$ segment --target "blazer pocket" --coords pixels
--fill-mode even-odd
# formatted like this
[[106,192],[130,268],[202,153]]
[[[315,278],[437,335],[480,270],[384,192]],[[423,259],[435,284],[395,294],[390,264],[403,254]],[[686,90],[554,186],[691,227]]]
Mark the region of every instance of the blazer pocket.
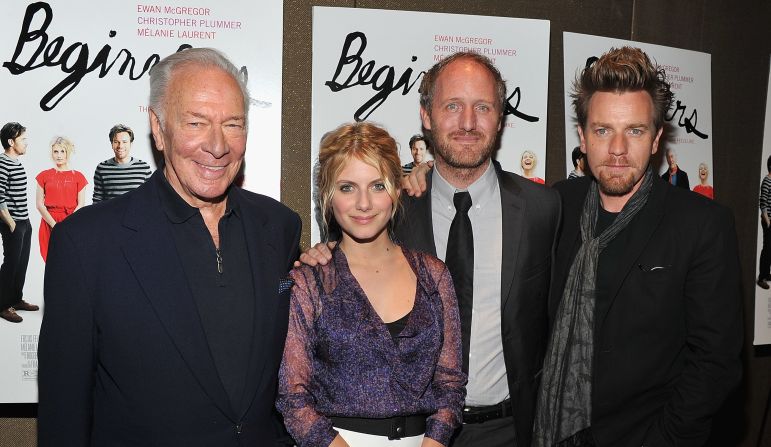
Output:
[[673,268],[671,263],[663,262],[655,262],[651,263],[637,263],[637,269],[640,273],[644,283],[663,283],[669,281],[672,276]]

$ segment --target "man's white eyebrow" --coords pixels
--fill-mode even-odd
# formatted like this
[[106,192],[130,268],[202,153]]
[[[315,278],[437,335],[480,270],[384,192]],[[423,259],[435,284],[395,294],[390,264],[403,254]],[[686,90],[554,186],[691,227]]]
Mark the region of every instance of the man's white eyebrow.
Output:
[[[186,114],[196,118],[204,119],[208,120],[207,116],[198,112],[191,111],[187,111]],[[233,115],[233,116],[225,118],[224,122],[225,121],[237,120],[238,121],[245,121],[245,119],[244,115]]]

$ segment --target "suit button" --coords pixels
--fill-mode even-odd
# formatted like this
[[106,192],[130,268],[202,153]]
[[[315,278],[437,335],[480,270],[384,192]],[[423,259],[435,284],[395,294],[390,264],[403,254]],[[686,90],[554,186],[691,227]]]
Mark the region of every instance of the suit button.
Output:
[[402,426],[398,426],[396,429],[397,436],[398,435],[402,435],[404,431]]

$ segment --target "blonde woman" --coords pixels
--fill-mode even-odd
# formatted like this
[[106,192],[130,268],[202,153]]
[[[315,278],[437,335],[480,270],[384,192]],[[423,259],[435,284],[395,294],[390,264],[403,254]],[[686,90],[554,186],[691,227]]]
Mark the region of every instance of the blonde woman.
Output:
[[57,223],[63,220],[85,204],[85,187],[88,183],[81,172],[70,169],[69,164],[70,157],[74,151],[74,144],[65,137],[56,137],[51,143],[51,157],[56,167],[40,172],[36,177],[37,184],[36,201],[36,206],[42,217],[39,232],[39,243],[41,255],[45,263],[47,257],[48,245],[52,229]]
[[524,177],[528,179],[537,183],[543,184],[545,183],[544,179],[535,176],[535,170],[537,163],[537,158],[534,152],[528,150],[522,151],[521,160],[521,167]]
[[709,169],[705,163],[700,163],[698,166],[698,175],[700,183],[693,188],[693,191],[711,199],[714,199],[714,191],[713,186],[709,185],[708,181],[709,173]]
[[386,131],[372,124],[364,122],[344,125],[326,135],[321,142],[317,182],[321,212],[328,234],[339,234],[339,242],[332,251],[332,260],[325,266],[301,266],[291,272],[294,283],[291,295],[289,327],[279,379],[278,408],[290,433],[300,447],[316,446],[325,447],[432,447],[447,446],[454,429],[460,425],[466,378],[461,369],[461,343],[458,310],[451,277],[445,265],[435,257],[401,247],[391,238],[390,229],[398,210],[401,170],[396,143]]

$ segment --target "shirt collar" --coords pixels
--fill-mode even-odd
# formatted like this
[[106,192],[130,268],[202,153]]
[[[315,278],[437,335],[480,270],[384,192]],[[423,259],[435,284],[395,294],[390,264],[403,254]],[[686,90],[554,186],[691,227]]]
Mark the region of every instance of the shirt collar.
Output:
[[[190,205],[172,188],[162,169],[158,169],[157,181],[159,185],[159,193],[162,207],[167,216],[172,223],[182,223],[199,214],[199,209]],[[239,195],[235,191],[234,187],[228,188],[227,197],[226,208],[224,216],[228,216],[233,212],[236,216],[240,215],[240,204],[238,199]]]
[[[475,181],[465,189],[471,195],[473,206],[477,208],[485,205],[494,195],[495,190],[498,186],[497,176],[492,160],[483,174]],[[453,202],[453,197],[455,193],[463,190],[455,188],[445,179],[441,175],[437,169],[433,169],[432,186],[432,191],[436,191],[441,198],[451,203]]]

